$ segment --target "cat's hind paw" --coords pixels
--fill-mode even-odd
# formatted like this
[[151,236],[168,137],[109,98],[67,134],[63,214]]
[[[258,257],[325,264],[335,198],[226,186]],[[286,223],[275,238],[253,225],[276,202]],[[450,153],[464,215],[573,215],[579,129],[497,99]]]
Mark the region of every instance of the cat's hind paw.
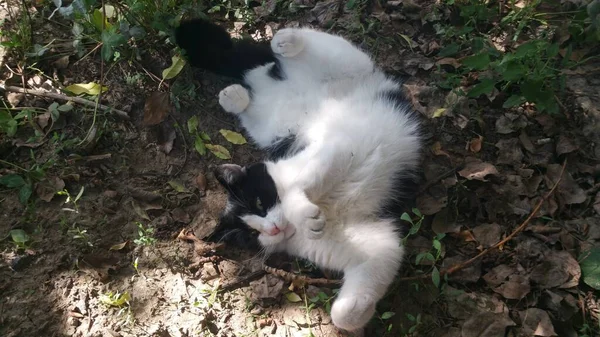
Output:
[[293,57],[299,54],[304,48],[304,41],[302,36],[297,30],[293,29],[282,29],[276,33],[271,42],[271,47],[274,53],[278,54],[284,57]]
[[363,294],[358,295],[338,297],[333,304],[331,310],[331,317],[335,326],[341,329],[349,331],[354,331],[364,327],[374,315],[376,307],[376,301],[370,296]]
[[219,93],[219,103],[225,111],[231,113],[238,114],[242,112],[247,108],[250,103],[250,97],[247,89],[242,86],[238,84],[228,86]]

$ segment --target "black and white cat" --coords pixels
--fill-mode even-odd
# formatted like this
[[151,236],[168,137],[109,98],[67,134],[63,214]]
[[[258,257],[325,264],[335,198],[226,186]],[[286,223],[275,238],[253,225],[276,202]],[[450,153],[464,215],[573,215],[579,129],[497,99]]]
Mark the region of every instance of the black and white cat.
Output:
[[419,124],[408,104],[402,98],[400,85],[376,68],[369,56],[341,37],[309,29],[282,29],[276,33],[269,45],[242,41],[232,41],[226,31],[214,24],[199,19],[182,23],[176,31],[176,39],[193,66],[240,79],[242,83],[228,86],[219,93],[219,102],[224,110],[237,116],[249,135],[257,145],[270,153],[271,160],[245,167],[231,164],[222,165],[217,170],[217,179],[229,192],[229,201],[219,226],[232,229],[243,224],[259,231],[258,241],[269,252],[284,252],[307,259],[323,268],[344,272],[343,285],[331,309],[332,322],[339,328],[353,330],[363,328],[374,314],[377,301],[383,297],[398,271],[403,255],[400,237],[391,209],[400,198],[409,197],[404,193],[418,168],[422,143]]

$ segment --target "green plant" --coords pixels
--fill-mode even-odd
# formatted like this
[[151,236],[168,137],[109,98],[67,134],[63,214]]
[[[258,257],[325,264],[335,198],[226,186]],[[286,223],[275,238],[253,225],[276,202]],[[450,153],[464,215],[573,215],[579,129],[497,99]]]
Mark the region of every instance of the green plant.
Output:
[[318,305],[320,305],[324,307],[328,314],[329,313],[331,312],[331,305],[333,300],[339,291],[339,289],[334,289],[332,295],[329,295],[322,291],[320,291],[317,295],[313,297],[308,299],[309,304],[307,303],[308,305],[307,310],[309,311],[311,310]]
[[407,222],[412,226],[407,234],[402,240],[403,245],[405,245],[409,237],[415,234],[420,230],[421,226],[422,223],[424,219],[424,215],[416,208],[412,208],[412,213],[417,217],[414,219],[407,213],[406,212],[401,215],[401,219]]
[[134,243],[141,246],[149,246],[153,245],[157,242],[156,238],[153,237],[155,229],[151,227],[144,227],[143,223],[137,222],[136,223],[136,224],[138,228],[138,238],[134,239]]
[[83,229],[83,231],[78,225],[77,227],[75,222],[67,231],[67,234],[71,236],[73,240],[79,241],[84,244],[84,245],[89,247],[93,247],[93,245],[88,234],[87,230]]
[[55,194],[60,195],[66,195],[67,197],[63,204],[73,204],[73,208],[67,208],[65,207],[61,209],[63,210],[78,213],[79,213],[79,208],[77,203],[80,198],[82,197],[84,190],[84,186],[82,186],[79,192],[75,198],[72,198],[72,197],[68,191],[68,190],[64,189],[61,191],[59,191]]
[[15,245],[18,250],[21,249],[27,249],[29,246],[29,242],[31,241],[30,237],[24,230],[20,229],[12,229],[9,233],[9,235],[11,239]]

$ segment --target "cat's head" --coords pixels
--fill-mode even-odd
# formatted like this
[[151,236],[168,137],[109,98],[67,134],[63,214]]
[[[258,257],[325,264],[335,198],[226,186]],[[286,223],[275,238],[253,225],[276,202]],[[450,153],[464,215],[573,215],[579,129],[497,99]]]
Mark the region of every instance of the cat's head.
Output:
[[214,170],[216,178],[228,193],[228,200],[227,205],[221,216],[219,230],[225,241],[232,241],[225,235],[233,235],[236,244],[247,246],[254,246],[257,238],[260,244],[267,247],[279,243],[293,235],[294,230],[285,219],[283,215],[275,183],[268,171],[265,163],[257,163],[244,167],[233,164],[225,164],[218,167]]

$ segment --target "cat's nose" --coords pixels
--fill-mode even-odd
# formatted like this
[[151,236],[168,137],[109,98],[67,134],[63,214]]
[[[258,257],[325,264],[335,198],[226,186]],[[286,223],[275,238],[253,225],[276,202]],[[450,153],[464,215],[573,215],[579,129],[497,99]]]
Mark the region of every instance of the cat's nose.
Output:
[[269,230],[268,234],[272,236],[277,235],[281,231],[276,225],[272,225],[274,226]]

